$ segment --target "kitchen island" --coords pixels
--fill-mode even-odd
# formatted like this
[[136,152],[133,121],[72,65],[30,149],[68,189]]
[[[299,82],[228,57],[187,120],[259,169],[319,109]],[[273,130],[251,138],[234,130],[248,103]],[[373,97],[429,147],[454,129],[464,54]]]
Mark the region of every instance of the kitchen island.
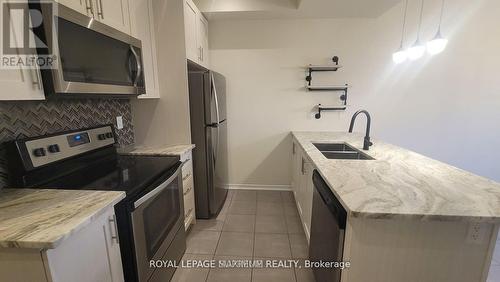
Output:
[[[342,272],[342,281],[486,281],[500,221],[500,185],[495,182],[399,147],[375,139],[369,151],[362,151],[363,135],[355,133],[333,132],[292,132],[293,146],[292,184],[307,237],[310,233],[313,184],[311,180],[312,170],[317,170],[348,214],[343,251],[343,259],[351,262],[351,267]],[[374,160],[328,159],[316,148],[315,143],[345,143],[358,149]]]

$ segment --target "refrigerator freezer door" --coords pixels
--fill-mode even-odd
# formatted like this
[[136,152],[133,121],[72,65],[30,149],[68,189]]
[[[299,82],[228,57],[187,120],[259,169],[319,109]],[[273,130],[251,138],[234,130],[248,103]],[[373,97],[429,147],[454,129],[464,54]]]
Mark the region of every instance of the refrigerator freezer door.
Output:
[[213,215],[219,212],[225,201],[227,194],[228,171],[227,140],[227,125],[225,121],[215,126],[211,127],[207,127],[207,165],[211,178],[209,181],[209,201],[210,213]]
[[216,124],[226,120],[226,81],[224,76],[216,72],[211,71],[208,74],[210,82],[210,88],[208,98],[206,102],[207,107],[206,112],[207,125]]

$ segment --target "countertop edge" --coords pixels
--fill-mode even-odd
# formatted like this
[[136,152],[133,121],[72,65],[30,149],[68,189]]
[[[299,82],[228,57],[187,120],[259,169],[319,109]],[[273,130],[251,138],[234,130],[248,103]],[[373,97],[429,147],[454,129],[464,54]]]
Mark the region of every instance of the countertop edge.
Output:
[[[325,177],[324,173],[321,168],[311,156],[297,136],[297,134],[301,134],[314,133],[314,131],[291,131],[292,138],[301,148],[308,160],[320,174],[325,181],[329,186],[332,192],[346,210],[348,214],[348,216],[356,218],[379,219],[389,219],[393,220],[402,219],[406,220],[429,221],[458,222],[456,221],[469,222],[474,222],[500,224],[500,217],[490,216],[479,216],[455,215],[433,214],[417,213],[413,214],[405,213],[374,213],[352,210],[334,188],[330,182],[328,177]],[[444,164],[457,169],[462,170],[451,165],[445,163]],[[476,176],[490,181],[492,181],[481,176]],[[465,171],[467,173],[471,172]]]
[[174,145],[152,146],[134,145],[118,149],[118,153],[121,155],[132,155],[155,156],[179,156],[193,150],[197,146],[194,144],[181,144],[179,145]]
[[[0,249],[42,249],[40,250],[49,249],[55,249],[63,242],[74,234],[85,228],[93,222],[105,212],[108,208],[112,207],[126,197],[125,192],[120,192],[115,198],[102,207],[97,211],[90,215],[80,222],[75,227],[64,234],[50,241],[35,241],[37,242],[29,241],[17,241],[5,240],[0,242]],[[113,192],[119,192],[118,190]]]

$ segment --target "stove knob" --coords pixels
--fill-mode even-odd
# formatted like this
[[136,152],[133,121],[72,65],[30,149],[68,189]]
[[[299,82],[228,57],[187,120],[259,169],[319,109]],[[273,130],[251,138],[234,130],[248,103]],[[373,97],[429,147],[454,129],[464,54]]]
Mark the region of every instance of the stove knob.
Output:
[[107,132],[109,133],[106,133],[106,138],[113,138],[113,134],[111,132]]
[[60,152],[60,148],[59,148],[58,144],[53,144],[49,146],[48,147],[48,151],[52,153],[55,153]]
[[99,140],[105,140],[106,138],[106,134],[99,134],[98,137]]
[[34,156],[39,157],[45,156],[46,154],[45,149],[43,148],[37,148],[33,150],[33,152]]

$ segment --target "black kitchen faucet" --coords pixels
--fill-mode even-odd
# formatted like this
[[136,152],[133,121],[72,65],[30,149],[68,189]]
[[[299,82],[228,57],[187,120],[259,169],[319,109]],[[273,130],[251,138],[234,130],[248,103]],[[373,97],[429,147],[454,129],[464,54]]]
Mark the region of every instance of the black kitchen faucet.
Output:
[[366,133],[364,139],[363,150],[369,150],[369,147],[374,144],[370,141],[370,138],[369,133],[370,135],[371,117],[367,110],[358,110],[352,117],[349,128],[349,132],[352,133],[354,125],[356,118],[360,113],[364,113],[366,115],[367,119]]

